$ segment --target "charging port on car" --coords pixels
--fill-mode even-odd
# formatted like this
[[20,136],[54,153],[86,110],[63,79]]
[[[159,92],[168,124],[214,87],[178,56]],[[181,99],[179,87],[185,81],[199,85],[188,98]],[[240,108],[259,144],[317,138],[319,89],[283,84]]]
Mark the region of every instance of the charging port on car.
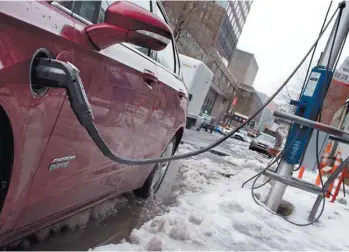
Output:
[[44,48],[39,48],[34,54],[31,60],[30,66],[29,77],[30,88],[33,96],[37,98],[39,98],[43,96],[48,91],[49,87],[39,84],[40,82],[35,70],[37,65],[39,64],[39,59],[42,58],[47,58],[52,59],[53,57],[51,53],[46,49]]

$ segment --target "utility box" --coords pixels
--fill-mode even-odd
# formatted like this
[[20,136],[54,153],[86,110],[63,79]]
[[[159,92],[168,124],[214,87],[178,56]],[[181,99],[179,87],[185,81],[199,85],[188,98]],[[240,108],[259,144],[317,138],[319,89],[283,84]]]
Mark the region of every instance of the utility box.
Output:
[[191,97],[188,108],[187,124],[186,127],[190,128],[195,125],[202,111],[201,110],[213,79],[214,75],[212,71],[201,61],[195,59],[181,54],[179,54],[181,64],[181,68],[183,75],[184,81],[188,89],[188,91]]

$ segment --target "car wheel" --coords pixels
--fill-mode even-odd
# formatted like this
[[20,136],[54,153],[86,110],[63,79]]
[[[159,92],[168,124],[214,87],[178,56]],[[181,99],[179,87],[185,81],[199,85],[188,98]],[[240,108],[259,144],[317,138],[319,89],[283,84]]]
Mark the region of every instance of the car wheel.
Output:
[[[134,194],[138,197],[144,198],[148,198],[152,197],[156,194],[160,187],[166,174],[168,168],[171,162],[170,161],[168,162],[160,163],[155,165],[152,171],[144,184],[141,188],[134,190]],[[161,156],[162,157],[168,157],[173,155],[175,151],[175,138],[173,138],[164,151]]]

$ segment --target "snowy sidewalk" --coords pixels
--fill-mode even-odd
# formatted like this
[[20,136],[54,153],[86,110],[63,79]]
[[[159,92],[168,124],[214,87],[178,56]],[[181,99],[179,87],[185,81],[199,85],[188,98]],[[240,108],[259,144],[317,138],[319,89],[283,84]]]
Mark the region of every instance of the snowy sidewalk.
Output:
[[[226,157],[219,157],[220,161],[212,154],[208,154],[183,161],[181,172],[183,179],[180,186],[180,190],[176,191],[177,197],[177,204],[171,208],[169,212],[146,223],[138,230],[133,230],[128,242],[125,241],[119,244],[111,244],[93,249],[98,251],[103,250],[349,250],[349,239],[347,239],[347,227],[349,227],[349,207],[338,203],[331,204],[327,201],[325,211],[319,222],[311,226],[305,227],[295,226],[272,214],[254,203],[249,186],[241,188],[242,182],[254,175],[267,164],[268,160],[263,158],[258,154],[240,146],[231,146],[240,158]],[[289,219],[299,223],[306,223],[309,212],[315,200],[315,196],[293,188],[288,187],[284,199],[292,203],[296,207]],[[265,196],[269,186],[256,191]],[[191,149],[188,145],[181,145],[181,152]]]

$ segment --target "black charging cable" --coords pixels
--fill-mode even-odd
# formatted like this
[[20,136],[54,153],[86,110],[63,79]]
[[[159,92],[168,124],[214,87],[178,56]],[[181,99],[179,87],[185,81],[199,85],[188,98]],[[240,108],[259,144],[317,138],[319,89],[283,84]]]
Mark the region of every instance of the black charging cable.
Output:
[[72,109],[74,112],[81,125],[84,126],[88,133],[102,153],[111,160],[115,162],[127,165],[138,165],[153,164],[188,158],[197,155],[204,153],[214,148],[232,136],[236,132],[244,127],[268,105],[287,84],[310,54],[328,27],[338,10],[338,7],[328,22],[311,47],[296,67],[285,81],[267,101],[249,118],[242,124],[220,139],[206,147],[199,150],[188,153],[168,157],[141,159],[136,159],[121,157],[113,153],[113,152],[104,141],[93,121],[93,114],[86,95],[80,78],[78,69],[71,64],[56,60],[41,58],[38,59],[38,64],[36,65],[35,72],[41,83],[44,86],[55,88],[64,88],[67,90],[68,96]]

